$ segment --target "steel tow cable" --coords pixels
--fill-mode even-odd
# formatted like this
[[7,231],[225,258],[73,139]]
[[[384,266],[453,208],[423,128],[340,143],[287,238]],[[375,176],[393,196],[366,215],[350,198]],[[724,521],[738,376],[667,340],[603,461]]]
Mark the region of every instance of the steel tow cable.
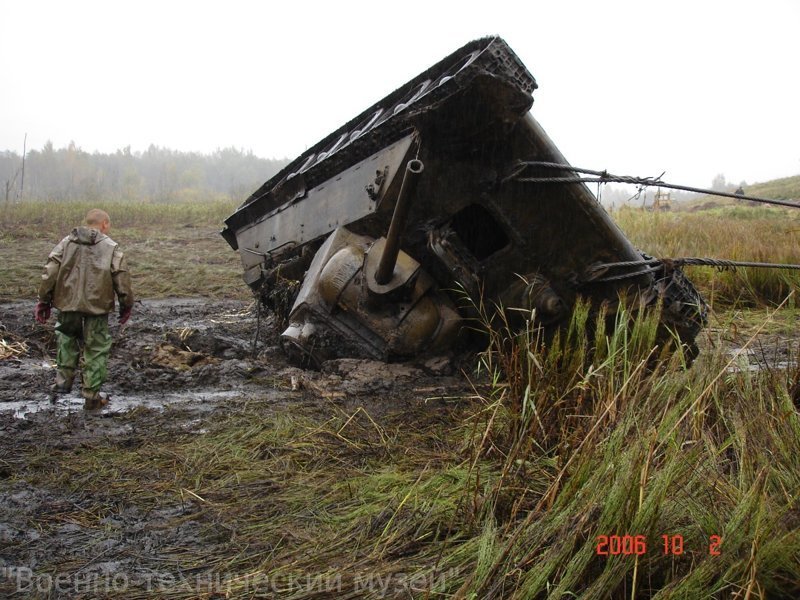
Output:
[[665,258],[660,259],[654,258],[638,261],[628,261],[598,264],[590,267],[590,272],[597,272],[608,269],[634,267],[648,267],[639,271],[595,279],[590,277],[583,283],[599,283],[631,278],[657,271],[663,266],[669,268],[688,266],[711,266],[721,270],[734,270],[738,267],[786,269],[791,270],[800,270],[800,264],[768,263],[745,261],[739,261],[702,257],[686,257],[673,259]]
[[[613,175],[605,171],[600,171],[576,167],[566,164],[538,161],[522,161],[515,164],[510,174],[501,180],[501,184],[513,181],[528,183],[624,183],[647,187],[653,186],[744,200],[793,208],[800,208],[800,204],[793,202],[751,196],[744,194],[717,191],[665,182],[658,178]],[[588,175],[592,175],[595,177],[521,177],[520,174],[528,167],[534,167],[566,171]]]
[[[613,175],[607,172],[576,167],[566,164],[538,161],[520,161],[515,163],[508,175],[501,180],[501,184],[513,181],[525,183],[623,183],[637,185],[641,187],[654,186],[732,198],[793,208],[800,208],[800,204],[786,201],[756,197],[740,193],[723,192],[663,182],[660,177],[652,178]],[[590,267],[591,273],[614,268],[647,267],[634,272],[619,274],[601,278],[588,278],[583,283],[594,283],[607,282],[637,277],[657,271],[663,267],[672,268],[686,266],[711,266],[721,270],[734,270],[738,267],[765,268],[800,270],[800,264],[767,263],[747,261],[739,261],[702,257],[687,257],[672,259],[665,258],[661,259],[656,258],[600,264]],[[595,177],[521,177],[527,167],[534,167],[566,171]]]

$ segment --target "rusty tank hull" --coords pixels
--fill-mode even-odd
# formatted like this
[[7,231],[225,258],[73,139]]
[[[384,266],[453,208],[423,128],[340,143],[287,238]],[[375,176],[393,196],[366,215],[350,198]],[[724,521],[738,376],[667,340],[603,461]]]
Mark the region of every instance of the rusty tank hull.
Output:
[[[456,343],[471,304],[535,310],[536,319],[551,332],[565,324],[578,297],[588,299],[594,307],[615,307],[622,297],[649,305],[662,304],[663,338],[672,337],[690,346],[706,320],[705,302],[679,269],[646,266],[646,256],[631,244],[586,186],[565,172],[560,183],[541,181],[554,173],[536,164],[568,162],[530,112],[535,79],[502,39],[491,37],[470,42],[365,111],[309,149],[251,195],[226,221],[222,236],[241,256],[244,281],[287,322],[283,347],[314,365],[332,357],[355,356],[391,359],[444,350]],[[624,270],[609,265],[630,263]]]

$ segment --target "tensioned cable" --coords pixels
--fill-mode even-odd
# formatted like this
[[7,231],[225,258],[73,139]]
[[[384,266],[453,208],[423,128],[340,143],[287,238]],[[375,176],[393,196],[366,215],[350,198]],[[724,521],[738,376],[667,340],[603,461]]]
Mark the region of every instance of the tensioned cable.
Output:
[[739,261],[702,257],[687,257],[674,259],[666,258],[659,259],[655,258],[632,261],[625,261],[592,265],[590,269],[593,272],[616,268],[641,267],[646,267],[637,271],[609,276],[596,279],[590,278],[583,282],[588,283],[597,283],[621,280],[635,277],[657,271],[663,266],[669,268],[688,266],[711,266],[721,270],[734,270],[738,267],[763,268],[772,268],[794,270],[800,270],[800,264],[767,263],[746,261]]
[[[516,163],[510,174],[501,180],[501,184],[510,181],[529,183],[624,183],[647,187],[653,186],[738,199],[793,208],[800,208],[800,204],[793,202],[758,197],[742,194],[718,191],[664,182],[660,178],[627,176],[614,175],[606,172],[570,166],[572,165],[540,161],[521,161]],[[592,175],[595,177],[521,177],[520,174],[528,167],[534,167],[566,171],[586,175]]]
[[[509,174],[501,180],[501,184],[513,181],[528,183],[606,183],[613,182],[633,184],[642,187],[655,186],[733,198],[800,209],[800,204],[786,201],[756,197],[740,193],[731,193],[667,183],[661,180],[661,176],[654,178],[612,175],[607,172],[575,167],[565,164],[542,161],[518,161]],[[686,257],[673,259],[666,258],[660,259],[655,258],[631,261],[598,264],[591,267],[592,272],[616,268],[637,267],[636,271],[594,279],[587,279],[586,283],[607,282],[636,277],[657,271],[663,266],[669,268],[688,266],[711,266],[720,270],[735,269],[740,267],[800,270],[800,264],[769,263],[741,261],[702,257]],[[596,177],[521,177],[522,172],[529,167],[535,167],[559,170],[595,176]]]

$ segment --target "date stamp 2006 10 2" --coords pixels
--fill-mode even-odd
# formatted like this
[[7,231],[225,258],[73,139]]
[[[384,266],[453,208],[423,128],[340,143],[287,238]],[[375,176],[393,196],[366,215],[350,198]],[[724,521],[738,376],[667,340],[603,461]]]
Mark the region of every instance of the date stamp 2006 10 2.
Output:
[[[605,556],[632,555],[645,555],[648,550],[648,541],[645,535],[597,535],[596,555]],[[660,549],[664,555],[681,556],[684,552],[684,542],[682,534],[675,535],[661,535]],[[709,555],[716,556],[721,555],[722,539],[719,535],[711,535],[708,539],[707,551]]]

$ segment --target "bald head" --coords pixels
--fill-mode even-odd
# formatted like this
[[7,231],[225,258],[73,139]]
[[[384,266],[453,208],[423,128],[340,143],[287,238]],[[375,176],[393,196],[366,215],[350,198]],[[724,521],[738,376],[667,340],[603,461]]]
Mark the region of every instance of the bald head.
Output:
[[110,229],[110,218],[107,212],[100,209],[91,209],[86,215],[85,220],[85,224],[89,227],[99,230],[101,233],[106,234]]

